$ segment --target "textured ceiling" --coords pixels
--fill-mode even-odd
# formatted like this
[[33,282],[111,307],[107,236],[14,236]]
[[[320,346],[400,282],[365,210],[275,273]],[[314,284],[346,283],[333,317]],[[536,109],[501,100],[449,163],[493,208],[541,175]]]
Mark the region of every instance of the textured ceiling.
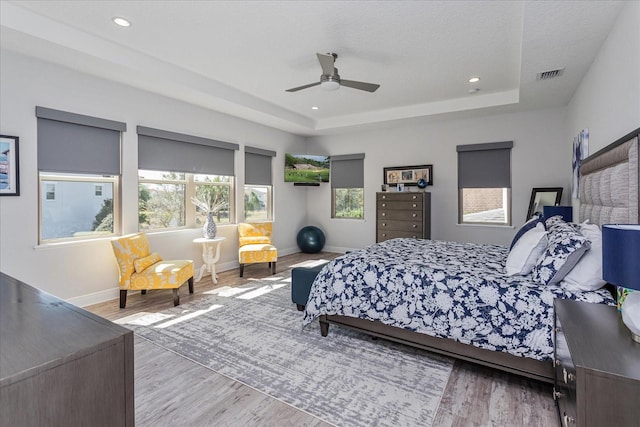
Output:
[[[613,25],[624,2],[574,1],[207,1],[4,1],[0,2],[0,46],[93,74],[295,133],[311,135],[375,123],[408,118],[539,108],[567,104]],[[342,78],[381,84],[379,91],[370,93],[344,87],[329,93],[318,86],[291,94],[285,89],[318,81],[322,72],[315,53],[337,52],[339,56],[336,64]],[[547,81],[536,81],[536,73],[565,67],[563,76]],[[110,18],[123,15],[133,23],[129,28],[117,27]],[[481,76],[480,83],[468,84],[470,76]]]

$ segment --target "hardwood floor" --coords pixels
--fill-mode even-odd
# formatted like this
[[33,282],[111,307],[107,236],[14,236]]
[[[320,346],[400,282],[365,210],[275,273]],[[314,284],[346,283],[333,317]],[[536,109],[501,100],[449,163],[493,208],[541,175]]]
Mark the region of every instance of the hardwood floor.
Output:
[[[135,382],[136,426],[330,426],[319,419],[141,338],[135,336]],[[550,385],[466,362],[456,361],[434,421],[434,426],[557,426],[559,423]],[[85,308],[107,319],[114,320],[140,312],[158,312],[172,306],[172,297],[170,291],[149,291],[146,295],[134,294],[128,296],[126,308],[120,310],[117,299]],[[195,285],[195,294],[189,294],[185,285],[181,288],[180,303],[184,304],[205,297],[204,292],[223,286],[239,286],[253,279],[270,277],[270,272],[265,263],[245,266],[244,278],[240,278],[237,269],[218,273],[218,284],[214,285],[208,275]],[[329,260],[341,254],[321,252],[316,254],[299,253],[278,258],[278,272],[307,261],[320,259]]]

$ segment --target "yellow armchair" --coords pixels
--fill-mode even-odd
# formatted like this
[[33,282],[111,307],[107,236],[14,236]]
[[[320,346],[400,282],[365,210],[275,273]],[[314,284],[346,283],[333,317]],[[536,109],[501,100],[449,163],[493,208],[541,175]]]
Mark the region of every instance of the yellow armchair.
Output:
[[163,260],[159,254],[151,252],[147,236],[141,232],[116,239],[111,241],[119,270],[120,298],[120,308],[124,308],[126,304],[127,290],[139,290],[145,295],[147,290],[158,289],[173,289],[174,306],[179,305],[179,294],[178,290],[181,285],[188,281],[189,292],[193,293],[193,281],[194,271],[193,260]]
[[272,245],[272,222],[264,222],[262,223],[238,223],[239,250],[240,277],[243,277],[244,268],[245,264],[258,263],[267,262],[270,269],[272,269],[272,274],[276,273],[277,253],[277,248]]

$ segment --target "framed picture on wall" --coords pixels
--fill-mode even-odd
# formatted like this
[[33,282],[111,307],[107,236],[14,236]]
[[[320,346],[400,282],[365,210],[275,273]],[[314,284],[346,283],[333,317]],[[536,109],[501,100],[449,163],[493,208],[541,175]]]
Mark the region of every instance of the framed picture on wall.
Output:
[[419,180],[424,179],[427,185],[433,185],[433,165],[418,165],[416,166],[388,167],[383,168],[384,180],[384,184],[392,185],[403,184],[406,186],[416,186]]
[[0,135],[0,196],[19,196],[19,138],[15,136]]

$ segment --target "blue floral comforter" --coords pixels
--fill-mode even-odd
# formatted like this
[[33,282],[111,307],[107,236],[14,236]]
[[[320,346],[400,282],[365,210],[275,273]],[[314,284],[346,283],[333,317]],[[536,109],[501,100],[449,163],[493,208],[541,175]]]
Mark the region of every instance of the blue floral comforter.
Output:
[[438,337],[448,338],[482,348],[540,360],[553,358],[552,328],[553,324],[553,302],[555,298],[572,299],[597,303],[614,304],[614,300],[606,290],[590,291],[572,291],[561,287],[535,284],[530,276],[505,276],[504,268],[509,249],[503,246],[401,238],[390,240],[336,258],[322,269],[313,283],[304,315],[304,326],[323,314],[363,318]]

